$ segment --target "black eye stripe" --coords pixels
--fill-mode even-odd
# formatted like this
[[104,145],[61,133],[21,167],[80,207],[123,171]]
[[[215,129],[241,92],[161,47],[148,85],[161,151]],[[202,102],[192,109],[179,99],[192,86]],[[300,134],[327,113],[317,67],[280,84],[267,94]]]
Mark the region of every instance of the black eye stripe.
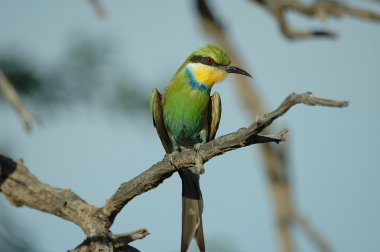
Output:
[[201,56],[194,56],[191,58],[191,62],[198,63],[202,63],[203,61],[203,57]]
[[[198,56],[200,55],[196,55],[192,57],[190,61],[194,63],[198,63],[205,64],[205,58],[206,58],[208,57]],[[214,66],[226,66],[224,65],[216,63],[213,59],[213,62],[211,64],[207,64],[207,65]]]

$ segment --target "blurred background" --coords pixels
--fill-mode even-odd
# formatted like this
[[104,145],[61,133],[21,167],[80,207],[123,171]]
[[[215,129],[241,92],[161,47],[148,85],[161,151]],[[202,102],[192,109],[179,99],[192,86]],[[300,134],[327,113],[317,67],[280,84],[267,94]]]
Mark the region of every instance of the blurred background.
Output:
[[[313,31],[304,35],[290,32],[268,1],[207,1],[185,1],[53,1],[41,0],[28,3],[1,0],[0,5],[0,68],[14,86],[26,106],[41,123],[32,123],[32,129],[28,134],[19,118],[4,98],[0,97],[0,153],[16,159],[22,158],[29,170],[42,181],[59,188],[70,188],[90,203],[101,206],[123,182],[129,180],[163,158],[164,151],[151,121],[148,100],[153,87],[162,91],[177,69],[191,52],[207,43],[216,43],[232,54],[237,66],[249,71],[255,78],[248,84],[231,77],[214,89],[222,95],[223,113],[217,137],[251,124],[255,114],[273,110],[292,92],[312,91],[315,96],[350,101],[350,106],[344,109],[297,106],[275,122],[272,132],[288,127],[287,142],[279,145],[257,146],[237,150],[213,159],[205,165],[206,172],[201,179],[204,201],[204,229],[208,251],[338,251],[380,251],[380,199],[376,194],[380,190],[378,152],[380,120],[376,116],[380,107],[380,27],[378,22],[364,21],[351,16],[340,19],[325,19],[330,15],[323,12],[308,19],[293,11],[284,14],[288,25],[296,30]],[[118,215],[112,228],[115,234],[146,227],[151,235],[132,244],[142,251],[178,251],[180,242],[181,190],[179,175],[175,174],[157,188],[136,198]],[[62,219],[26,207],[16,208],[0,196],[0,251],[64,251],[74,248],[86,238],[79,227]],[[379,13],[380,5],[374,1],[343,1],[341,5],[358,6]],[[328,30],[337,32],[339,36],[332,38]],[[272,167],[270,162],[279,159],[278,163]],[[248,99],[240,94],[252,93]],[[305,1],[305,6],[315,2]],[[330,1],[317,1],[322,4]]]

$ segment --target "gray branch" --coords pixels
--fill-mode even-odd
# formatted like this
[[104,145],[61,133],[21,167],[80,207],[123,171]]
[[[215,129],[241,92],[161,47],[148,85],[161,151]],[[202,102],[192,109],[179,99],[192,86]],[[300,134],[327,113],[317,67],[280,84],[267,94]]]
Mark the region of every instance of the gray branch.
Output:
[[197,151],[189,149],[177,154],[167,155],[162,160],[131,180],[120,185],[119,189],[106,201],[103,207],[98,208],[86,202],[69,189],[59,189],[43,183],[30,173],[21,161],[15,161],[7,157],[0,155],[0,190],[7,198],[11,202],[17,206],[26,206],[61,217],[80,226],[87,237],[85,241],[72,251],[139,251],[128,245],[132,241],[143,238],[150,233],[144,228],[130,233],[117,235],[112,234],[110,228],[116,216],[128,202],[135,197],[156,187],[175,172],[196,165],[199,160],[204,163],[217,156],[233,150],[255,144],[273,142],[278,143],[285,140],[284,136],[288,130],[283,130],[274,135],[261,135],[260,133],[276,119],[284,114],[293,106],[300,103],[307,105],[316,105],[334,107],[343,107],[348,106],[348,102],[343,102],[315,97],[310,93],[290,94],[277,109],[270,113],[258,117],[252,125],[198,146]]

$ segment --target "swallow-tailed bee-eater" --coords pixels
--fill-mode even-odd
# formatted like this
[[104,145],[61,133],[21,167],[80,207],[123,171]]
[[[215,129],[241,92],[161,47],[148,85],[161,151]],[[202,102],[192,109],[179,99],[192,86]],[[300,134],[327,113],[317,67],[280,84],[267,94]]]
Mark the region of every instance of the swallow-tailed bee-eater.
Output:
[[[193,148],[196,144],[203,143],[213,140],[219,125],[221,114],[221,102],[219,94],[216,92],[211,96],[209,95],[214,84],[223,81],[226,77],[228,73],[235,73],[252,77],[249,73],[237,67],[231,66],[231,61],[228,55],[221,49],[213,45],[206,45],[193,52],[185,61],[174,75],[172,79],[167,86],[163,95],[160,94],[157,89],[153,89],[151,96],[150,103],[154,126],[155,126],[166,153],[179,152],[187,148]],[[193,238],[195,239],[200,250],[205,252],[205,246],[202,221],[203,201],[199,183],[200,173],[199,169],[193,167],[178,171],[182,181],[182,227],[181,252],[186,252]]]

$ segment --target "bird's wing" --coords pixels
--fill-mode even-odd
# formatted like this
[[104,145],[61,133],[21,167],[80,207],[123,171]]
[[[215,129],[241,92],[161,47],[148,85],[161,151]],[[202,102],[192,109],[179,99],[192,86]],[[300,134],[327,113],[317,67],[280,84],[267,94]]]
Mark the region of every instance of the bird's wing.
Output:
[[222,110],[221,100],[219,95],[216,91],[211,97],[210,99],[209,112],[209,134],[208,141],[210,141],[214,139],[219,126]]
[[162,96],[158,91],[157,89],[153,89],[151,94],[150,101],[150,105],[153,121],[153,123],[156,129],[166,153],[171,153],[173,150],[171,142],[166,128],[164,123],[163,114],[162,100]]

